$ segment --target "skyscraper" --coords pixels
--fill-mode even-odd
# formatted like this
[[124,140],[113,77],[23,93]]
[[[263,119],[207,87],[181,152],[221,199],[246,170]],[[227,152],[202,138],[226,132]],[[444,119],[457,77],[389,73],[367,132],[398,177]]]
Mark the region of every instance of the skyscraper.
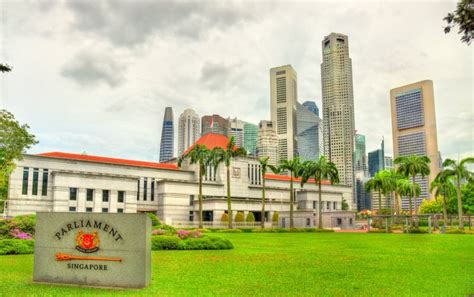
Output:
[[[425,178],[417,177],[416,180],[420,185],[421,193],[416,205],[421,203],[422,199],[430,198],[429,189],[429,184],[435,177],[439,171],[439,152],[438,150],[433,83],[430,79],[392,89],[390,93],[393,146],[394,158],[411,155],[426,156],[431,159],[430,168],[430,175]],[[402,197],[402,206],[405,210],[409,208],[407,197]]]
[[297,139],[298,155],[304,160],[314,160],[318,158],[322,152],[321,148],[322,144],[322,122],[320,118],[315,113],[299,103],[297,103],[297,110],[296,114],[297,122]]
[[229,119],[226,119],[216,114],[211,115],[203,116],[201,122],[201,136],[202,136],[208,133],[213,133],[220,134],[224,135],[228,137],[229,135],[230,126]]
[[384,140],[382,140],[381,144],[381,148],[370,152],[368,154],[368,168],[369,174],[372,178],[378,171],[386,169],[385,168],[384,155]]
[[256,153],[258,158],[263,157],[269,157],[269,164],[277,165],[278,161],[278,138],[276,134],[275,130],[271,121],[262,120],[259,124],[259,128],[256,147]]
[[178,155],[180,155],[188,148],[198,140],[200,136],[200,119],[198,114],[194,110],[190,109],[186,109],[179,117],[178,128]]
[[323,62],[321,66],[322,97],[324,144],[325,154],[331,161],[335,163],[339,173],[341,184],[352,185],[354,176],[353,175],[354,128],[355,130],[354,113],[353,84],[352,79],[352,64],[349,54],[349,47],[348,36],[336,33],[332,33],[323,39],[322,43],[323,55]]
[[174,146],[174,135],[173,114],[172,107],[166,107],[163,121],[161,138],[160,149],[160,153],[159,162],[165,162],[173,158]]
[[390,170],[394,168],[393,163],[393,158],[389,156],[384,156],[384,169]]
[[356,134],[355,137],[355,142],[354,163],[354,168],[355,172],[363,172],[365,177],[366,175],[367,177],[368,170],[367,166],[368,166],[367,162],[366,145],[366,140],[365,135],[360,134]]
[[305,101],[302,105],[308,108],[308,109],[319,117],[319,109],[315,102],[313,101]]
[[237,147],[241,147],[243,146],[244,134],[244,122],[236,118],[229,120],[230,126],[230,136],[234,136]]
[[296,125],[297,81],[297,74],[290,64],[270,69],[270,77],[271,119],[277,134],[278,142],[278,160],[282,160],[291,159],[297,156],[297,129]]
[[256,146],[258,131],[258,126],[254,124],[246,122],[244,122],[244,138],[243,145],[249,155],[256,155]]

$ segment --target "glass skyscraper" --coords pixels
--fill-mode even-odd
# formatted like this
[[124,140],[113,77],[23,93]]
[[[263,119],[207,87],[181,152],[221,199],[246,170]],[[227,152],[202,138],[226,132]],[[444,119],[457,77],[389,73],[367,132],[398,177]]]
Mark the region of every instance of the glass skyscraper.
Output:
[[249,155],[256,155],[256,146],[258,131],[258,127],[257,125],[246,122],[244,122],[243,145]]
[[306,108],[315,114],[319,117],[319,109],[315,102],[313,101],[305,101],[302,105],[306,107]]
[[160,153],[159,162],[165,162],[173,158],[174,146],[174,135],[173,114],[172,107],[166,107],[163,122],[161,138],[160,149]]
[[302,160],[314,160],[318,158],[322,152],[322,123],[320,118],[314,112],[310,110],[306,107],[299,103],[297,103],[296,120],[297,118],[297,150],[298,154]]

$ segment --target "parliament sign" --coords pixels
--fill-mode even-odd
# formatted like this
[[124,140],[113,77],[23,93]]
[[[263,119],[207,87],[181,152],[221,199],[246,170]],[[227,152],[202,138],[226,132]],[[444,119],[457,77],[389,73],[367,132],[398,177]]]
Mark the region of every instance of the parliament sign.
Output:
[[38,282],[75,284],[79,285],[94,286],[139,288],[147,286],[150,282],[151,270],[151,222],[146,214],[137,214],[67,213],[38,213],[37,216],[33,281]]

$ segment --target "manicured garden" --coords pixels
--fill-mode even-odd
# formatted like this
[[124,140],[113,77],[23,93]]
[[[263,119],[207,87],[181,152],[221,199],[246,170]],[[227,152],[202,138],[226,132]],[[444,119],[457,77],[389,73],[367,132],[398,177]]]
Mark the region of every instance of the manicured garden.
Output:
[[174,251],[161,250],[152,252],[152,283],[148,288],[141,290],[113,290],[32,284],[33,255],[14,255],[0,256],[0,291],[4,296],[29,295],[137,295],[160,296],[236,296],[271,296],[320,295],[343,296],[347,295],[382,296],[426,295],[431,296],[465,296],[474,293],[474,235],[383,234],[315,233],[311,232],[289,233],[216,233],[211,235],[232,241],[234,249],[224,250]]

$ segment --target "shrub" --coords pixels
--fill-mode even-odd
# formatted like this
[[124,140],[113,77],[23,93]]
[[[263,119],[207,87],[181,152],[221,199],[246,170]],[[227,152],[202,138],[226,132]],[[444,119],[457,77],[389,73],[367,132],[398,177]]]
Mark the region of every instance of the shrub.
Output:
[[421,228],[417,228],[413,227],[414,228],[410,228],[409,233],[420,234],[424,234],[429,232],[425,229]]
[[161,221],[160,221],[156,215],[150,212],[147,212],[148,217],[151,219],[152,225],[154,227],[158,227],[162,225]]
[[235,222],[244,222],[244,216],[243,212],[237,212],[236,216],[235,217]]
[[209,233],[213,231],[211,229],[203,228],[198,228],[193,230],[198,231],[202,233]]
[[191,233],[190,231],[180,229],[180,230],[177,231],[176,234],[180,239],[184,239],[188,238]]
[[253,232],[253,228],[240,228],[239,229],[243,231],[241,232],[248,233],[252,233]]
[[274,212],[272,218],[272,222],[274,223],[278,223],[278,220],[279,216],[278,212]]
[[228,222],[229,217],[227,213],[223,213],[221,217],[221,222]]
[[36,216],[36,215],[32,214],[34,215],[27,215],[17,216],[12,219],[12,222],[14,222],[17,228],[22,231],[29,234],[33,235],[35,234]]
[[240,233],[244,232],[240,229],[221,229],[214,232],[221,233]]
[[14,228],[10,233],[11,236],[15,239],[25,240],[29,240],[33,239],[31,235],[22,231],[17,228]]
[[248,212],[246,220],[246,222],[253,222],[251,223],[255,222],[255,218],[253,212]]
[[[367,233],[387,233],[385,230],[386,229],[372,229]],[[392,233],[391,232],[390,229],[388,233]]]
[[163,229],[156,229],[152,230],[152,235],[165,235],[166,231]]
[[178,248],[178,245],[181,240],[178,237],[174,236],[164,235],[162,236],[152,236],[152,250],[174,250]]
[[0,240],[0,255],[19,254],[32,254],[34,251],[34,240],[30,240],[8,239],[2,239],[4,240]]

